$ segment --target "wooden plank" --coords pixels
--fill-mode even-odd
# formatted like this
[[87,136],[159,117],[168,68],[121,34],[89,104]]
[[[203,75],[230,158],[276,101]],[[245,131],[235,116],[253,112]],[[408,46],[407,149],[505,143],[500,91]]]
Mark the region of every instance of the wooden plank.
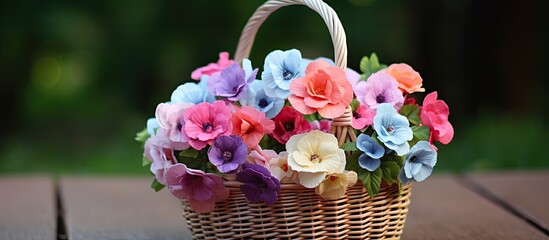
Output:
[[90,239],[192,239],[182,216],[182,209],[178,200],[165,190],[156,194],[149,186],[153,178],[128,178],[106,177],[82,178],[71,177],[62,179],[61,184],[61,193],[64,209],[66,228],[70,240]]
[[549,188],[547,185],[549,182],[549,171],[530,171],[526,172],[508,172],[473,175],[469,176],[472,180],[497,197],[518,210],[528,218],[544,226],[546,230],[549,225],[549,207],[547,204],[549,197]]
[[409,214],[406,221],[403,239],[499,239],[547,239],[547,236],[513,215],[460,184],[454,176],[433,176],[424,182],[414,184],[412,191],[412,197]]
[[0,176],[0,239],[15,240],[26,240],[30,239],[45,240],[52,240],[57,238],[56,223],[56,210],[54,188],[53,182],[49,177],[39,176]]

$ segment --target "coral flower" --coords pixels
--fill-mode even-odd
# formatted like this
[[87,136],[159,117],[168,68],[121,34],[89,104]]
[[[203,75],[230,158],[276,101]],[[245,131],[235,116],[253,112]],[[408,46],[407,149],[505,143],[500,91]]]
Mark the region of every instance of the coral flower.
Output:
[[410,94],[416,92],[423,92],[426,90],[422,86],[422,79],[419,73],[415,71],[412,67],[403,63],[398,64],[392,64],[387,68],[380,71],[391,75],[398,82],[398,86],[400,90],[404,93]]
[[288,98],[293,107],[300,112],[304,114],[311,114],[318,111],[321,116],[327,118],[336,118],[342,115],[345,109],[351,102],[353,95],[352,86],[348,81],[344,70],[340,68],[332,66],[324,60],[319,60],[311,63],[307,66],[305,77],[298,78],[293,81],[290,86],[290,91],[292,94]]
[[258,145],[262,137],[266,134],[270,134],[273,130],[275,126],[273,121],[267,118],[264,113],[252,107],[244,106],[238,109],[237,109],[230,120],[232,123],[232,134],[242,137],[245,143],[249,148],[253,148]]
[[184,120],[182,128],[182,131],[188,140],[191,146],[195,149],[200,150],[206,146],[206,144],[211,144],[216,137],[223,135],[230,135],[232,128],[231,122],[230,124],[231,113],[230,109],[221,101],[216,101],[212,104],[208,103],[207,102],[195,105],[188,109],[184,114]]
[[356,183],[358,179],[357,177],[357,173],[353,171],[344,171],[341,173],[334,173],[327,176],[322,183],[315,188],[315,193],[326,199],[337,199],[341,197],[345,194],[347,188],[351,187]]
[[362,81],[358,83],[354,89],[357,100],[362,104],[366,105],[370,109],[377,109],[379,105],[385,103],[389,103],[399,110],[402,107],[404,100],[402,93],[398,88],[398,82],[391,76],[385,73],[381,72],[376,73],[371,75],[366,82]]
[[329,173],[341,173],[344,169],[346,161],[344,151],[338,147],[338,142],[334,135],[322,132],[317,130],[310,131],[312,132],[292,136],[286,144],[286,148],[289,154],[288,161],[288,166],[297,172],[300,184],[308,188],[313,188],[319,185]]
[[202,172],[204,171],[187,168],[184,164],[178,163],[168,168],[166,172],[166,181],[168,190],[175,196],[181,199],[187,199],[192,209],[197,212],[203,213],[212,211],[215,206],[215,202],[222,201],[228,198],[229,194],[229,190],[224,185],[223,179],[215,174],[209,173]]
[[221,71],[226,67],[234,63],[234,61],[229,59],[229,53],[227,52],[221,52],[219,55],[219,60],[215,63],[211,63],[206,66],[198,68],[191,73],[191,78],[195,80],[200,80],[203,75],[211,76],[212,75]]
[[303,133],[311,131],[311,127],[309,122],[305,120],[303,115],[290,106],[285,106],[281,111],[273,120],[275,124],[275,128],[271,135],[275,140],[282,144],[286,144],[289,138],[294,135]]
[[420,115],[423,125],[429,126],[430,130],[430,143],[438,141],[444,144],[448,144],[452,139],[454,134],[454,130],[452,126],[448,120],[449,112],[449,108],[446,103],[442,100],[437,100],[438,95],[436,91],[427,95],[424,100]]
[[364,128],[373,124],[373,119],[375,115],[375,111],[368,108],[367,106],[363,105],[359,105],[352,114],[353,116],[351,122],[351,126],[355,129],[359,130]]

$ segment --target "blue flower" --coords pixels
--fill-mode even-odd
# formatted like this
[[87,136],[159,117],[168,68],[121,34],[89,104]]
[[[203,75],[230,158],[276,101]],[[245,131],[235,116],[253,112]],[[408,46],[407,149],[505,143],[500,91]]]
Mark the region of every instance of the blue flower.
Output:
[[157,130],[160,126],[158,120],[155,118],[151,118],[147,120],[147,131],[149,135],[150,136],[154,136],[156,132],[156,128]]
[[262,78],[265,82],[265,92],[267,96],[285,99],[291,94],[289,90],[291,82],[295,79],[304,75],[304,68],[302,65],[302,59],[300,51],[295,49],[285,51],[276,50],[268,54],[265,60],[264,66],[264,70],[262,74]]
[[374,171],[379,167],[381,162],[380,159],[385,153],[385,149],[369,136],[365,134],[360,134],[357,139],[356,146],[360,150],[364,153],[359,156],[358,161],[359,165],[363,168],[369,171]]
[[264,89],[264,81],[256,80],[249,85],[248,90],[240,100],[241,105],[254,107],[260,111],[265,113],[267,117],[271,119],[275,117],[281,110],[284,106],[285,100],[280,98],[272,97],[267,96]]
[[182,102],[189,103],[198,104],[203,102],[207,102],[212,103],[216,100],[214,96],[210,94],[207,88],[208,81],[209,76],[203,75],[200,82],[196,83],[192,82],[189,82],[179,86],[171,95],[171,102],[174,103]]
[[400,181],[404,184],[407,184],[413,180],[419,182],[425,180],[432,172],[433,168],[436,164],[437,160],[437,153],[431,146],[429,142],[425,141],[419,141],[411,148],[410,152],[406,157],[404,164],[399,176]]
[[396,109],[390,103],[383,103],[378,106],[376,114],[373,121],[373,126],[378,136],[377,137],[386,147],[395,151],[400,156],[404,155],[409,152],[410,147],[408,141],[413,140],[413,132],[409,125],[407,118],[397,113]]

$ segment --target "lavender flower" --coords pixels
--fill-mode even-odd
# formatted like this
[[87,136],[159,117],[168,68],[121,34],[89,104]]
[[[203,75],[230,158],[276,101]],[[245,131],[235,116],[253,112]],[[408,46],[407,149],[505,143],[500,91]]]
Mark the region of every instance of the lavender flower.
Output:
[[377,109],[380,105],[384,103],[388,103],[398,109],[403,106],[404,99],[401,92],[398,88],[398,82],[394,78],[387,74],[382,72],[378,72],[370,76],[366,82],[362,81],[357,83],[354,89],[357,100],[362,104],[367,105],[369,109]]
[[220,136],[216,138],[208,152],[208,157],[211,163],[217,167],[220,172],[225,173],[229,173],[234,171],[244,162],[247,155],[247,148],[240,136]]
[[225,68],[219,73],[212,75],[209,80],[207,86],[208,89],[212,95],[217,96],[224,97],[231,101],[238,101],[247,90],[249,85],[255,78],[259,69],[252,70],[251,63],[248,59],[244,59],[242,68],[236,63],[234,63],[229,66]]
[[280,190],[280,183],[278,179],[270,174],[269,170],[257,164],[252,164],[246,163],[242,165],[242,171],[239,172],[236,179],[244,184],[240,186],[241,191],[243,192],[248,200],[253,203],[257,203],[264,202],[268,204],[273,204],[277,201],[278,197],[278,193]]

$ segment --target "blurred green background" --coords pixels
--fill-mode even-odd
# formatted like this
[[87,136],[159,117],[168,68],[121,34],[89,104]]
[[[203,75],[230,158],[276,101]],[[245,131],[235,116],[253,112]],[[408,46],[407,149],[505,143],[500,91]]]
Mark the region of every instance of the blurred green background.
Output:
[[[2,105],[0,144],[0,172],[50,172],[56,174],[102,173],[147,174],[148,170],[141,167],[141,145],[133,141],[134,133],[144,128],[146,119],[154,115],[156,104],[167,100],[177,86],[189,80],[192,69],[217,60],[219,51],[234,52],[241,29],[262,0],[144,1],[42,1],[20,0],[0,2],[0,98]],[[376,52],[383,63],[407,62],[421,73],[428,92],[437,90],[450,107],[455,136],[452,144],[440,147],[437,172],[487,171],[509,169],[528,169],[549,168],[544,149],[548,143],[549,103],[545,97],[548,85],[544,67],[549,66],[547,1],[538,0],[508,1],[484,0],[435,0],[417,1],[395,0],[325,0],[338,12],[347,34],[349,54],[349,67],[357,69],[361,56]],[[332,57],[333,50],[327,30],[319,16],[304,7],[287,7],[273,14],[259,32],[251,57],[254,67],[261,67],[265,55],[273,49],[299,48],[309,59],[319,56]]]

